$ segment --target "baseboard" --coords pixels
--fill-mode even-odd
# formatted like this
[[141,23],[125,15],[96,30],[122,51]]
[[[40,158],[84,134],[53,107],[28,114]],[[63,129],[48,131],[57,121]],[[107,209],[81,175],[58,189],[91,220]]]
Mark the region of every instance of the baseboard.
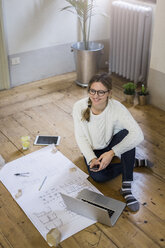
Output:
[[[71,44],[66,44],[62,45],[58,45],[51,47],[44,48],[32,51],[25,52],[8,56],[9,64],[10,77],[11,87],[13,87],[27,83],[62,74],[69,72],[75,71],[75,65],[73,53],[71,51]],[[104,52],[102,56],[100,67],[101,68],[107,67],[106,61],[108,61],[109,51],[109,40],[104,40],[102,41],[98,41],[104,43]],[[16,63],[13,66],[12,62]],[[16,58],[15,62],[12,60]]]

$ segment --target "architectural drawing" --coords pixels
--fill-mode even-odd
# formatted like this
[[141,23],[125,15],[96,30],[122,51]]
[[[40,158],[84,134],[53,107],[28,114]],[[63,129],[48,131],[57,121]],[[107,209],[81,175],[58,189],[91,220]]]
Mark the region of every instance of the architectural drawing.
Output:
[[38,220],[37,221],[41,223],[41,225],[43,225],[48,231],[52,229],[53,228],[59,227],[63,225],[63,223],[61,219],[59,218],[58,217],[56,213],[50,209],[51,210],[39,212],[35,213],[33,213],[34,217]]
[[[0,170],[0,179],[16,201],[34,225],[45,239],[48,232],[50,230],[57,227],[61,233],[61,241],[62,241],[70,236],[94,223],[94,221],[67,210],[60,193],[63,193],[75,197],[81,189],[87,188],[94,191],[98,191],[87,179],[88,175],[75,166],[71,161],[58,151],[56,153],[52,153],[52,146],[51,145],[37,151],[22,157],[14,161],[8,163]],[[29,177],[16,177],[14,173],[29,172]],[[41,190],[38,190],[44,177],[47,176],[47,180]],[[15,195],[18,191],[18,189],[22,189],[22,195],[16,200]]]

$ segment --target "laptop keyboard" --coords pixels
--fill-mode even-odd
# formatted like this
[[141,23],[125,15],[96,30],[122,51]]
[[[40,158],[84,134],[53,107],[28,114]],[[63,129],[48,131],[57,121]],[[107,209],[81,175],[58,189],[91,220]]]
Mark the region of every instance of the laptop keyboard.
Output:
[[105,210],[107,210],[107,211],[109,215],[109,217],[111,217],[115,211],[112,210],[107,208],[94,203],[86,200],[84,199],[80,199],[83,201],[95,206]]

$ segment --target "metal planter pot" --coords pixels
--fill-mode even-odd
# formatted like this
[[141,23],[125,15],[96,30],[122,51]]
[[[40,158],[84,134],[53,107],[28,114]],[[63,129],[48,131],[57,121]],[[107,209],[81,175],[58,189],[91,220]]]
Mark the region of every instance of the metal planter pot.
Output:
[[149,100],[149,95],[139,95],[138,93],[138,99],[139,105],[144,106],[142,105],[147,105],[147,104]]
[[125,95],[125,99],[126,103],[131,104],[135,103],[134,102],[135,95],[133,95],[123,94]]
[[84,47],[84,43],[82,42],[77,42],[71,46],[72,50],[74,53],[75,61],[77,76],[76,83],[81,86],[83,87],[87,87],[89,81],[92,77],[94,75],[99,72],[99,67],[101,56],[103,52],[104,45],[100,43],[93,42],[89,42],[88,45],[88,50],[85,50]]

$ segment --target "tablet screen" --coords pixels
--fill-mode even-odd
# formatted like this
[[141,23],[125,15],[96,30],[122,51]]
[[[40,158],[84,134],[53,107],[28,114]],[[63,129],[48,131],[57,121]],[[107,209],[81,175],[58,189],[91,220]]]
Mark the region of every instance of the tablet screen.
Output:
[[58,145],[59,143],[59,141],[60,137],[58,136],[37,136],[36,140],[35,140],[34,144],[39,145],[46,145],[53,144]]

